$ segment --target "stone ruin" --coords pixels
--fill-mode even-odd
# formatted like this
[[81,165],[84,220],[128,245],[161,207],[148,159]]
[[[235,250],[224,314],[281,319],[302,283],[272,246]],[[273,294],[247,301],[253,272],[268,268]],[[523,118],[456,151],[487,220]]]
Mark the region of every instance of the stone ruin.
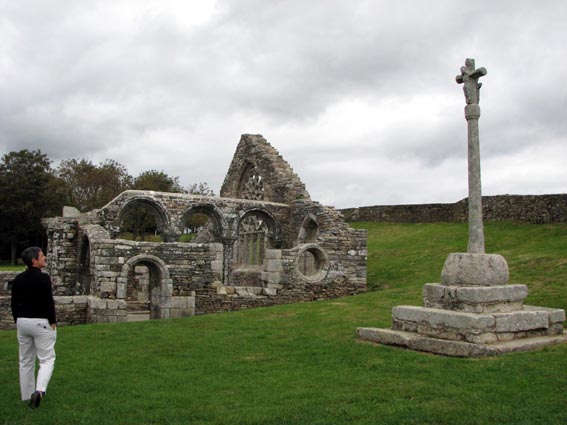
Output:
[[465,115],[468,127],[469,233],[467,253],[450,253],[446,260],[441,275],[441,283],[427,283],[423,289],[423,307],[409,306],[397,306],[392,309],[392,329],[360,328],[356,331],[361,339],[382,344],[401,346],[416,350],[452,356],[469,357],[496,355],[509,352],[530,350],[553,344],[567,342],[567,337],[563,329],[565,310],[523,305],[524,299],[528,296],[527,285],[508,285],[509,274],[507,262],[501,255],[485,253],[482,211],[478,122],[480,116],[479,95],[481,84],[477,80],[486,74],[486,68],[476,69],[474,59],[467,59],[456,79],[458,83],[463,85],[466,100]]
[[[366,231],[351,229],[339,212],[312,200],[304,185],[288,164],[261,135],[242,135],[218,197],[185,194],[127,190],[101,208],[84,214],[66,206],[63,216],[44,220],[48,236],[48,269],[53,281],[59,320],[63,323],[121,322],[131,320],[172,318],[288,303],[334,298],[364,292],[366,288]],[[153,216],[162,242],[133,241],[120,238],[125,219],[133,210],[141,208]],[[187,243],[187,223],[200,223]]]

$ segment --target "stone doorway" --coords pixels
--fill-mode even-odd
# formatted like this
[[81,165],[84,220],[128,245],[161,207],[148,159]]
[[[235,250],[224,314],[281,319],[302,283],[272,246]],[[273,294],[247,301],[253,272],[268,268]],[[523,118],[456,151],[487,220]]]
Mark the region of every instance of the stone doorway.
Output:
[[169,317],[168,313],[168,309],[171,298],[172,286],[167,269],[162,260],[157,257],[153,256],[140,255],[132,258],[124,265],[121,276],[118,280],[118,298],[122,298],[126,301],[128,316],[127,321],[139,321]]

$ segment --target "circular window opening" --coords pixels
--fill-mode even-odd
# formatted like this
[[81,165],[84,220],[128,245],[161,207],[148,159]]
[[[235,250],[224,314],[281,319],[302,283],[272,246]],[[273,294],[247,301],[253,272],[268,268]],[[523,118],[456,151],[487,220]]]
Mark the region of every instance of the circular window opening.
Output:
[[321,280],[325,275],[328,261],[323,251],[317,247],[308,247],[300,253],[297,259],[297,268],[299,273],[310,280]]

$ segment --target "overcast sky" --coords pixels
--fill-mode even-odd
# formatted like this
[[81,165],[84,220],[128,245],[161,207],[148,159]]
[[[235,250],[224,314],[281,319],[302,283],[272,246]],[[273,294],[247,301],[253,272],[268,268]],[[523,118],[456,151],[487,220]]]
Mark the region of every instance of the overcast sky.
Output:
[[62,159],[85,158],[97,163],[109,158],[122,163],[133,176],[152,168],[180,178],[182,186],[204,181],[218,194],[241,134],[262,134],[286,159],[305,184],[313,200],[338,207],[414,203],[455,202],[467,196],[467,126],[463,112],[465,97],[455,78],[467,57],[476,59],[476,67],[486,67],[480,99],[482,115],[479,120],[483,195],[567,193],[567,0],[478,0],[474,1],[358,0],[154,0],[59,1],[55,0],[0,0],[0,154],[22,149],[39,149],[57,164]]

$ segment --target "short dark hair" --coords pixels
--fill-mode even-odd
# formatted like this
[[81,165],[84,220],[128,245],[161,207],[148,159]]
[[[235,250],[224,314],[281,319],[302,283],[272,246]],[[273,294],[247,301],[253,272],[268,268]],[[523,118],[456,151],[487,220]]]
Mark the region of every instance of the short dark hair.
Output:
[[42,249],[38,247],[28,247],[22,252],[21,256],[25,264],[29,267],[30,267],[34,264],[32,264],[32,259],[36,259],[36,261],[39,257],[40,252],[42,252]]

